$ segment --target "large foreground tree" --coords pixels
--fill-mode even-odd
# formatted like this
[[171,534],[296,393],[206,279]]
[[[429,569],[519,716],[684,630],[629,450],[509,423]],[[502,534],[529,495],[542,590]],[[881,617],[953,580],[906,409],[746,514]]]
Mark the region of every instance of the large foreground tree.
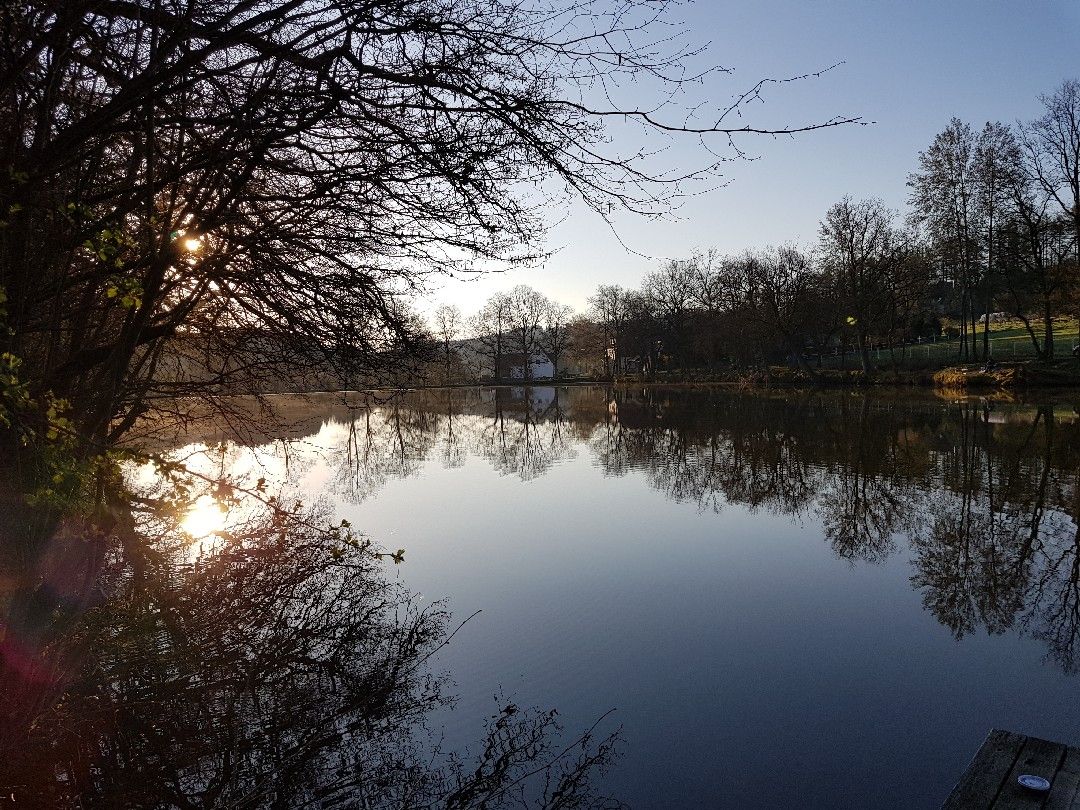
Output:
[[[716,111],[689,118],[664,104],[637,107],[645,85],[663,99],[705,76],[688,68],[698,55],[670,37],[667,0],[517,2],[513,0],[87,0],[22,0],[0,9],[0,216],[0,284],[7,298],[0,348],[20,370],[17,385],[33,402],[49,392],[71,404],[78,432],[104,442],[121,434],[155,396],[260,387],[299,366],[343,384],[410,351],[413,319],[400,299],[432,272],[454,272],[480,261],[524,262],[539,256],[544,204],[570,193],[602,213],[618,206],[645,214],[662,214],[683,181],[715,170],[715,155],[689,174],[659,170],[646,145],[649,131],[674,131],[731,139],[761,131],[736,116],[761,93],[763,82]],[[606,121],[637,124],[645,140],[614,148]],[[854,120],[832,119],[781,130],[789,133]]]

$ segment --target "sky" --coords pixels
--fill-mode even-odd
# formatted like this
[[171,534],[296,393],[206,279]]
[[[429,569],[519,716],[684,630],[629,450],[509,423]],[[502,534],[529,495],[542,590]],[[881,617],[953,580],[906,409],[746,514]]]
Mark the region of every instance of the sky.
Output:
[[[675,11],[688,24],[691,40],[709,43],[708,61],[733,70],[710,79],[696,91],[717,106],[762,78],[800,75],[844,62],[821,77],[785,85],[770,92],[765,103],[751,108],[746,121],[773,125],[824,120],[837,115],[861,117],[873,125],[840,127],[783,138],[761,136],[741,142],[757,159],[730,163],[725,172],[726,185],[689,200],[671,217],[655,222],[625,214],[614,217],[616,234],[594,213],[577,204],[549,233],[546,247],[555,254],[541,266],[488,274],[470,281],[447,280],[418,305],[423,313],[440,303],[454,304],[471,316],[491,294],[522,282],[582,312],[597,285],[610,282],[633,288],[665,259],[686,257],[696,249],[715,248],[723,253],[791,241],[812,246],[823,212],[843,195],[876,196],[903,214],[907,199],[906,177],[916,166],[917,156],[954,115],[978,128],[987,120],[1028,120],[1040,114],[1039,94],[1052,92],[1065,78],[1080,78],[1080,0],[761,0],[698,0]],[[681,167],[701,163],[701,143],[689,138],[669,145],[663,159]]]

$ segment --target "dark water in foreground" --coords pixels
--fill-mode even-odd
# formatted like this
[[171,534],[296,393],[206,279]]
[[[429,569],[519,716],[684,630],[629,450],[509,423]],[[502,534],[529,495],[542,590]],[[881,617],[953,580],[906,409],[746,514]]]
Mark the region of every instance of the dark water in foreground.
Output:
[[[232,437],[219,423],[193,426],[180,453],[209,469],[285,482],[301,499],[329,498],[335,512],[390,550],[405,548],[404,563],[385,563],[392,577],[426,604],[445,598],[456,623],[479,611],[428,664],[451,675],[457,704],[433,711],[431,723],[451,749],[473,744],[495,696],[521,706],[556,707],[568,732],[587,728],[603,714],[600,732],[622,727],[621,757],[601,780],[604,788],[634,807],[934,807],[940,804],[991,726],[1080,743],[1080,536],[1080,421],[1071,401],[1008,404],[899,394],[741,394],[719,391],[564,389],[435,390],[373,403],[331,394],[277,402],[289,426]],[[184,524],[194,536],[229,524],[230,516],[196,508]],[[227,701],[206,710],[209,720],[232,710]],[[182,784],[162,787],[161,800],[185,793]],[[124,727],[86,731],[124,736]],[[202,460],[191,454],[220,441]],[[124,648],[123,633],[106,642]]]

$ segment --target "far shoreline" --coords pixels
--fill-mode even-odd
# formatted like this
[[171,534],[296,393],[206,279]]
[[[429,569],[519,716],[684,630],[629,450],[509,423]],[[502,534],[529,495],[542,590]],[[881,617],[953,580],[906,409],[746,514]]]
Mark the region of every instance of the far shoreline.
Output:
[[819,369],[813,372],[787,367],[777,367],[724,371],[693,370],[655,373],[647,376],[587,377],[481,380],[441,382],[384,382],[353,388],[326,388],[277,391],[251,391],[221,392],[216,396],[275,396],[482,388],[517,388],[603,386],[617,389],[646,387],[669,388],[721,388],[746,391],[775,389],[816,390],[922,389],[956,393],[989,394],[997,392],[1080,391],[1080,362],[1073,360],[1047,364],[1034,361],[996,364],[991,367],[978,363],[923,370],[882,370],[867,374],[860,370]]

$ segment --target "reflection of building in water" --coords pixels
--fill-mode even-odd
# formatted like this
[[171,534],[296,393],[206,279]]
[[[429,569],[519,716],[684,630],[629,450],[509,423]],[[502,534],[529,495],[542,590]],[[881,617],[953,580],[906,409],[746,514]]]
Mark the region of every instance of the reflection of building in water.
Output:
[[505,355],[501,358],[497,377],[502,380],[549,379],[553,377],[554,371],[552,363],[546,358],[537,354],[530,355],[526,364],[526,355],[522,353],[513,353]]
[[527,403],[530,410],[534,412],[541,412],[551,405],[556,399],[556,388],[552,386],[538,386],[536,387],[515,387],[510,389],[513,398]]

